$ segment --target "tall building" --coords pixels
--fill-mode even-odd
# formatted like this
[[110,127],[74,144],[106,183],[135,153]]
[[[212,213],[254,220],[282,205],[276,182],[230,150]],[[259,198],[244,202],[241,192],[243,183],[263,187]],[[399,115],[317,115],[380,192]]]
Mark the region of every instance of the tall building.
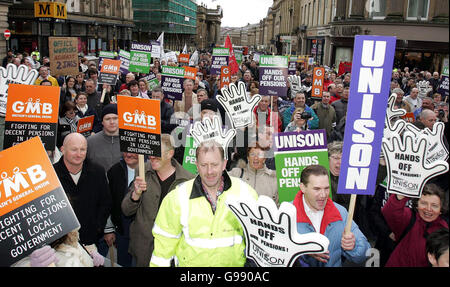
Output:
[[172,0],[168,1],[156,0],[133,0],[134,21],[135,25],[133,32],[133,40],[140,42],[147,42],[151,40],[156,40],[161,33],[164,32],[164,48],[172,50],[181,50],[185,44],[190,47],[195,46],[197,22],[197,3],[193,0]]
[[49,1],[41,1],[24,0],[20,1],[14,1],[14,4],[9,8],[8,19],[9,30],[11,30],[11,39],[8,47],[21,52],[24,51],[30,52],[36,49],[40,51],[42,55],[48,55],[48,36],[74,37],[78,37],[78,42],[79,52],[85,54],[95,54],[101,50],[116,50],[119,48],[128,48],[131,40],[131,29],[133,26],[133,11],[131,5],[131,0],[66,0],[52,1],[65,4],[67,11],[67,19],[61,19],[41,17],[39,18],[35,17],[34,2],[51,2]]
[[352,61],[354,40],[355,35],[368,35],[397,36],[395,60],[394,66],[399,67],[407,66],[436,71],[441,71],[444,59],[449,57],[449,0],[275,0],[274,1],[260,27],[260,34],[259,41],[256,46],[262,45],[264,50],[280,54],[286,54],[309,55],[314,58],[316,63],[331,66],[338,66],[340,62]]
[[197,6],[197,31],[196,44],[197,48],[202,49],[207,49],[217,45],[223,44],[223,42],[220,42],[221,30],[221,20],[223,17],[223,12],[222,8],[218,4],[216,9],[212,9],[208,8],[203,4]]

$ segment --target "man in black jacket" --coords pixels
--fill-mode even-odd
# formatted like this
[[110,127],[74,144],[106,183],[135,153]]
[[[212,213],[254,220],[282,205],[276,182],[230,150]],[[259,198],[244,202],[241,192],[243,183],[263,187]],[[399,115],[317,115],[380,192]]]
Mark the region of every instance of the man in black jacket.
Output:
[[164,133],[171,134],[172,130],[178,125],[172,124],[170,122],[171,117],[174,113],[174,110],[172,106],[166,102],[164,100],[164,96],[162,88],[158,87],[155,87],[152,91],[152,99],[155,99],[160,100],[161,124],[161,133]]
[[86,159],[87,147],[87,142],[84,136],[78,133],[72,133],[67,135],[61,148],[63,157],[53,166],[72,206],[81,226],[79,231],[80,237],[80,243],[85,246],[94,257],[99,256],[95,245],[103,234],[105,224],[111,209],[111,198],[105,171],[102,167]]
[[112,200],[111,219],[114,229],[111,233],[107,233],[104,237],[109,247],[110,246],[115,243],[117,250],[117,263],[123,267],[132,267],[132,257],[128,252],[130,236],[129,233],[129,227],[134,216],[124,216],[121,209],[121,204],[124,197],[128,192],[129,188],[133,182],[135,177],[135,171],[138,167],[138,154],[128,153],[124,152],[121,160],[110,168],[107,173]]

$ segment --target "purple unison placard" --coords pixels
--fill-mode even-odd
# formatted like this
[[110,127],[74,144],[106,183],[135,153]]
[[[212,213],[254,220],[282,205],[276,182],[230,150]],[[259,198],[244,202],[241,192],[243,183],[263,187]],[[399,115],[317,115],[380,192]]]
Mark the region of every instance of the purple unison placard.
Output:
[[279,56],[261,55],[259,63],[260,63],[259,72],[259,94],[263,96],[282,96],[286,95],[288,89],[287,85],[288,67],[288,56]]
[[303,151],[308,150],[327,149],[326,133],[324,129],[311,130],[299,132],[288,132],[280,133],[276,134],[273,138],[273,147],[275,152],[289,152],[302,150]]
[[390,82],[396,43],[396,37],[388,36],[365,36],[357,35],[355,37],[351,75],[350,93],[348,102],[342,159],[337,194],[351,194],[374,195],[378,168],[388,99],[390,90]]

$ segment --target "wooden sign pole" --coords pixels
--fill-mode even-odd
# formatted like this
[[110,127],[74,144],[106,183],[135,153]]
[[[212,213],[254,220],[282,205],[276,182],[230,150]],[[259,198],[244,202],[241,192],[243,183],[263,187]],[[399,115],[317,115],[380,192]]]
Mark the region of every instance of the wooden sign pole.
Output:
[[344,230],[344,234],[347,234],[351,232],[351,228],[354,212],[356,200],[356,195],[358,194],[351,194],[351,196],[349,206],[347,221],[347,223]]

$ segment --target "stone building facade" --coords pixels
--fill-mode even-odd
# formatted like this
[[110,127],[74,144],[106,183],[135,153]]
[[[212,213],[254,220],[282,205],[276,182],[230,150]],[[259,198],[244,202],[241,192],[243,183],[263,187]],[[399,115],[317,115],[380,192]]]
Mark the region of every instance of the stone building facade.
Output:
[[16,1],[9,7],[8,18],[8,26],[12,34],[10,42],[10,48],[20,52],[25,51],[30,52],[38,49],[42,55],[48,55],[48,36],[69,36],[78,38],[79,52],[85,55],[94,55],[101,50],[117,50],[120,48],[127,49],[130,45],[133,23],[133,12],[131,0],[58,0],[53,2],[65,3],[67,10],[67,19],[63,20],[51,18],[34,18],[34,1],[30,0],[23,0],[21,1]]

